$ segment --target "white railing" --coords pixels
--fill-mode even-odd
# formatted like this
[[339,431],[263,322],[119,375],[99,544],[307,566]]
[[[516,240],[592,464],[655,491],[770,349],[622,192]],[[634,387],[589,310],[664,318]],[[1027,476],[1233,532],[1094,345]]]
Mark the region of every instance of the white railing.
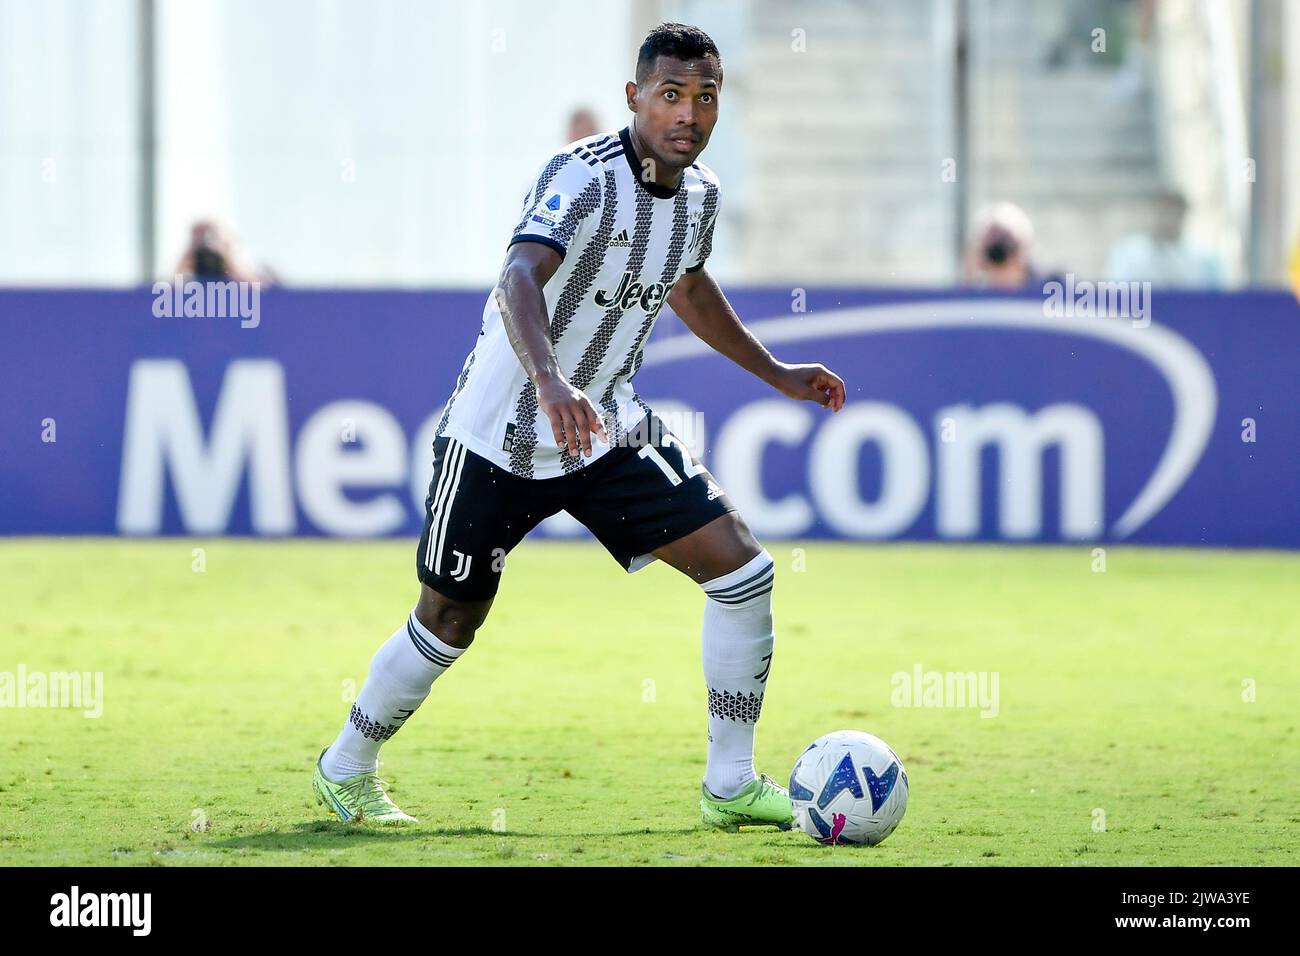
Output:
[[1253,160],[1248,157],[1245,109],[1245,91],[1237,53],[1238,25],[1233,22],[1228,6],[1217,0],[1201,0],[1197,7],[1209,40],[1214,113],[1219,132],[1220,174],[1226,214],[1225,233],[1221,241],[1227,247],[1222,249],[1233,280],[1243,279],[1244,255],[1243,238],[1249,234],[1251,209],[1250,200],[1250,185],[1254,180]]
[[1237,52],[1242,26],[1233,7],[1218,0],[1167,0],[1158,7],[1156,44],[1159,60],[1155,97],[1164,178],[1184,193],[1189,203],[1189,229],[1200,243],[1218,251],[1229,285],[1245,282],[1245,240],[1250,228],[1250,192],[1253,175],[1247,145],[1244,85]]

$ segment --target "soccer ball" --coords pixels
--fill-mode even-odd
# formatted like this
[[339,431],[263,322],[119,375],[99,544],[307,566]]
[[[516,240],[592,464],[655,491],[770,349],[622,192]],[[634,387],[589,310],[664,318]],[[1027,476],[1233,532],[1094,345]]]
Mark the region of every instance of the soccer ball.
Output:
[[864,732],[843,730],[826,734],[810,744],[797,761],[791,773],[789,790],[797,826],[818,842],[824,844],[879,844],[895,829],[905,813],[908,797],[908,779],[901,760],[885,742]]

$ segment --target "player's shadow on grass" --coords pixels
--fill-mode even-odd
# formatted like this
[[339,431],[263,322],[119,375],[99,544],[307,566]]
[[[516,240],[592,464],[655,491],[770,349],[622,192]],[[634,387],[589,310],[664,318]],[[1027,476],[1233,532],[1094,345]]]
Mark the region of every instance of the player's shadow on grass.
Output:
[[499,832],[484,826],[431,828],[419,826],[407,827],[358,826],[329,821],[304,821],[287,828],[210,841],[207,846],[225,849],[279,850],[338,849],[375,841],[398,841],[403,842],[460,837],[490,837],[502,840],[517,838],[536,838],[629,837],[685,835],[704,831],[694,827],[671,829],[638,828],[630,830],[583,833],[566,832],[556,833],[514,830]]
[[304,821],[285,828],[211,841],[210,846],[228,849],[290,850],[311,849],[336,849],[374,841],[403,842],[425,839],[433,835],[454,836],[480,836],[493,834],[489,827],[469,827],[432,831],[418,826],[412,827],[350,825],[331,821]]

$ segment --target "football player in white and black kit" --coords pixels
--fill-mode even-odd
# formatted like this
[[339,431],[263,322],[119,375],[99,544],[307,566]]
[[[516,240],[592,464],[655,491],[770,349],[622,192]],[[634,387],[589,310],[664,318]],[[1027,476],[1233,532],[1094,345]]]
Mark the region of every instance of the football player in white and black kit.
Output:
[[342,819],[402,824],[415,821],[392,802],[377,774],[379,747],[411,718],[439,676],[470,646],[496,595],[505,555],[543,519],[564,510],[585,525],[627,571],[659,559],[688,575],[704,590],[703,657],[708,713],[707,765],[699,796],[704,824],[725,829],[759,824],[787,828],[792,820],[789,794],[753,766],[754,733],[771,667],[774,639],[772,612],[773,563],[714,479],[631,387],[654,321],[666,303],[703,342],[784,394],[838,411],[844,404],[844,382],[822,365],[778,362],[745,328],[706,269],[720,206],[719,179],[698,160],[718,119],[723,70],[716,44],[697,27],[665,23],[646,36],[626,92],[632,122],[623,130],[574,142],[545,161],[524,199],[497,285],[486,301],[478,340],[466,360],[438,428],[424,527],[416,556],[421,593],[415,609],[372,659],[369,675],[337,739],[318,759],[313,786],[319,801]]

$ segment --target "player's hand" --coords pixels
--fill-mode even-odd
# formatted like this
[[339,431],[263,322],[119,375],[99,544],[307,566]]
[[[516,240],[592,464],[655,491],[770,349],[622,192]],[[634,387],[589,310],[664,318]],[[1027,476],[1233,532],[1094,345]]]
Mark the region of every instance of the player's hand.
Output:
[[545,380],[537,385],[538,404],[550,421],[557,447],[567,448],[571,456],[577,457],[580,453],[588,457],[592,455],[591,434],[595,434],[603,441],[607,441],[605,430],[599,414],[588,397],[562,377],[556,376]]
[[840,378],[821,364],[798,364],[794,365],[783,365],[772,384],[783,394],[793,399],[812,401],[837,413],[843,406],[845,401],[845,384]]

